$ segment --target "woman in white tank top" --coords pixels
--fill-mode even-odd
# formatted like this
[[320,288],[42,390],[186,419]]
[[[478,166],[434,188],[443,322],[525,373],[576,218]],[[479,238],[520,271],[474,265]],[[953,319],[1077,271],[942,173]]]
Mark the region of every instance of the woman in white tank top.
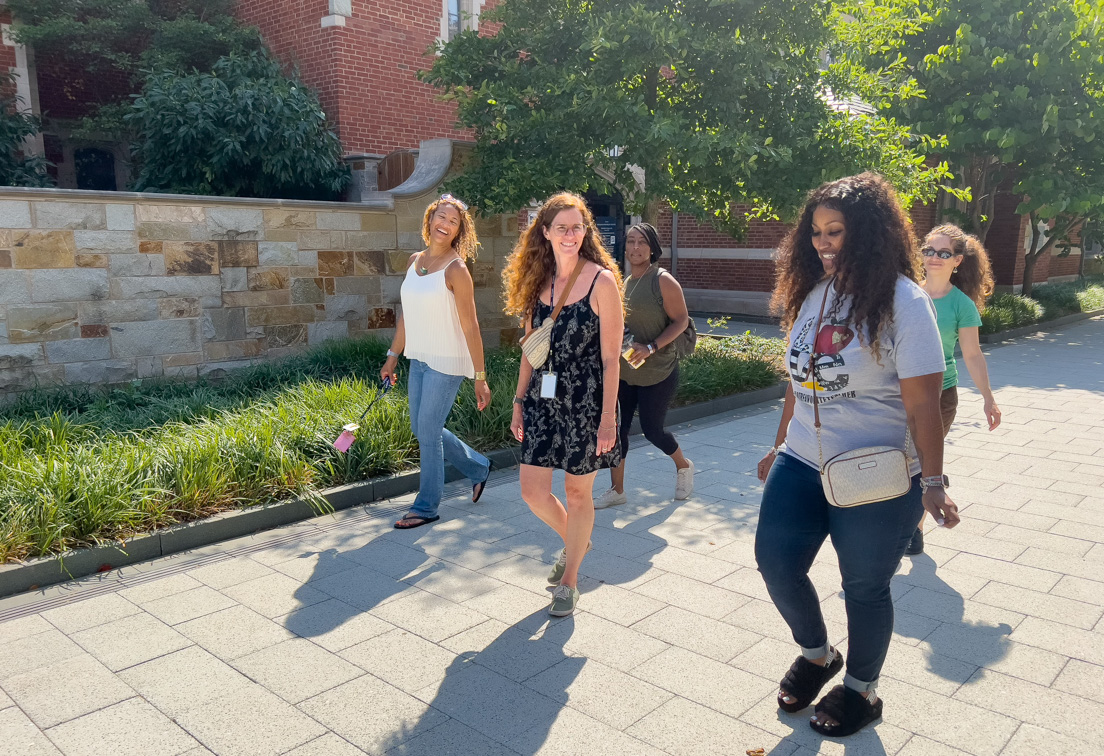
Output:
[[405,352],[411,364],[408,392],[412,430],[420,443],[420,489],[410,510],[394,527],[406,530],[440,520],[437,513],[444,486],[444,463],[446,459],[473,482],[473,502],[479,500],[489,475],[490,461],[443,427],[464,378],[474,379],[478,408],[481,412],[492,400],[485,373],[483,349],[474,298],[474,284],[465,262],[474,259],[478,243],[474,223],[465,204],[448,194],[430,204],[424,215],[422,234],[428,249],[411,256],[401,291],[402,314],[397,321],[396,333],[380,376],[395,382],[398,355]]

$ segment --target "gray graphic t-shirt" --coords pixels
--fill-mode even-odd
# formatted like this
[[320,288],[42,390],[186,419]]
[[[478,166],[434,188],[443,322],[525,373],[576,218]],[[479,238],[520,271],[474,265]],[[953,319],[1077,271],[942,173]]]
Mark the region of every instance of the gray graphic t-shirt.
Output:
[[[786,452],[819,470],[817,441],[813,407],[813,380],[817,381],[824,461],[854,448],[882,445],[902,448],[906,434],[906,414],[901,398],[899,379],[943,372],[945,364],[933,303],[920,286],[901,275],[896,284],[892,323],[882,330],[880,366],[869,349],[869,338],[860,339],[847,321],[850,305],[849,296],[839,301],[834,290],[829,292],[823,320],[816,341],[818,358],[810,373],[808,369],[814,342],[814,330],[827,282],[819,283],[807,297],[792,328],[787,356],[787,366],[796,402],[784,445]],[[909,445],[910,473],[916,475],[921,470],[913,446]]]

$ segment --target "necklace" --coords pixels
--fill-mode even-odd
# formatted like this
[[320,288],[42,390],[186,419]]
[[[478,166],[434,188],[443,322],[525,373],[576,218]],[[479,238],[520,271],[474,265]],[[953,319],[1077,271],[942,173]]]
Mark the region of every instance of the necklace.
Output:
[[[429,274],[429,268],[423,264],[421,264],[425,257],[426,253],[422,251],[419,261],[419,265],[417,269],[419,275],[424,276]],[[445,265],[437,269],[438,270],[442,269],[448,265],[455,257],[450,255]]]
[[629,300],[643,278],[651,269],[650,265],[639,278],[630,275],[629,280],[634,282],[632,288],[627,291],[624,299]]

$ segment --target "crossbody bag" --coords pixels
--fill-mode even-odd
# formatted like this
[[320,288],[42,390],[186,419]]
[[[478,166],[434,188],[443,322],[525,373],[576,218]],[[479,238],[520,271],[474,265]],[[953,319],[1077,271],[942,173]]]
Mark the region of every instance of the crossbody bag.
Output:
[[[587,261],[581,255],[565,288],[556,304],[550,317],[542,322],[540,326],[532,329],[520,341],[523,353],[535,370],[542,368],[548,358],[553,324],[565,305],[566,300]],[[555,273],[554,273],[552,288],[554,294]]]
[[817,388],[818,384],[814,369],[818,355],[816,348],[829,290],[833,287],[831,280],[826,287],[814,331],[810,359],[806,373],[806,380],[811,380],[813,388],[813,404],[821,483],[827,500],[833,507],[848,508],[904,496],[912,487],[907,454],[911,436],[906,419],[905,450],[889,446],[874,446],[858,448],[835,455],[826,462],[823,457]]

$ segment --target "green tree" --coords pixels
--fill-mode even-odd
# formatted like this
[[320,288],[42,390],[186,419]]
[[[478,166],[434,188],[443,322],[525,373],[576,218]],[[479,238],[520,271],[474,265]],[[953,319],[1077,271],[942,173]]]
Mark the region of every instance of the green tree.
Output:
[[139,191],[162,191],[193,194],[310,199],[337,199],[349,178],[338,137],[330,130],[316,95],[293,76],[285,76],[277,62],[263,52],[221,58],[210,73],[181,74],[171,71],[151,75],[126,118],[138,135],[133,151],[140,167],[134,186]]
[[37,135],[40,125],[36,117],[19,109],[20,102],[15,93],[15,76],[10,73],[0,73],[0,185],[42,187],[51,185],[52,181],[47,172],[48,163],[43,156],[25,154],[27,139]]
[[38,61],[63,71],[73,89],[98,109],[84,126],[84,132],[117,133],[122,126],[121,118],[131,94],[140,90],[147,71],[210,69],[217,59],[230,53],[260,50],[263,44],[256,28],[242,26],[233,15],[236,0],[7,0],[7,4],[20,23],[12,28],[14,39],[35,49]]
[[968,199],[964,202],[941,200],[942,214],[967,226],[984,238],[993,220],[997,189],[1006,184],[1023,199],[1015,211],[1029,219],[1023,290],[1030,294],[1036,262],[1069,239],[1069,235],[1104,206],[1104,4],[1101,0],[843,0],[838,9],[841,65],[865,69],[863,90],[868,100],[929,138],[926,145],[954,167]]
[[929,197],[941,170],[925,167],[906,131],[894,121],[833,108],[827,87],[833,84],[839,100],[845,81],[825,79],[820,56],[829,40],[826,3],[816,0],[589,0],[504,0],[483,18],[497,25],[493,36],[467,31],[445,45],[424,78],[457,103],[459,124],[474,130],[477,143],[472,167],[449,186],[487,212],[510,211],[559,189],[620,189],[633,209],[653,208],[660,198],[738,235],[751,214],[769,218],[798,206],[807,190],[822,181],[868,168],[881,170],[909,197]]

